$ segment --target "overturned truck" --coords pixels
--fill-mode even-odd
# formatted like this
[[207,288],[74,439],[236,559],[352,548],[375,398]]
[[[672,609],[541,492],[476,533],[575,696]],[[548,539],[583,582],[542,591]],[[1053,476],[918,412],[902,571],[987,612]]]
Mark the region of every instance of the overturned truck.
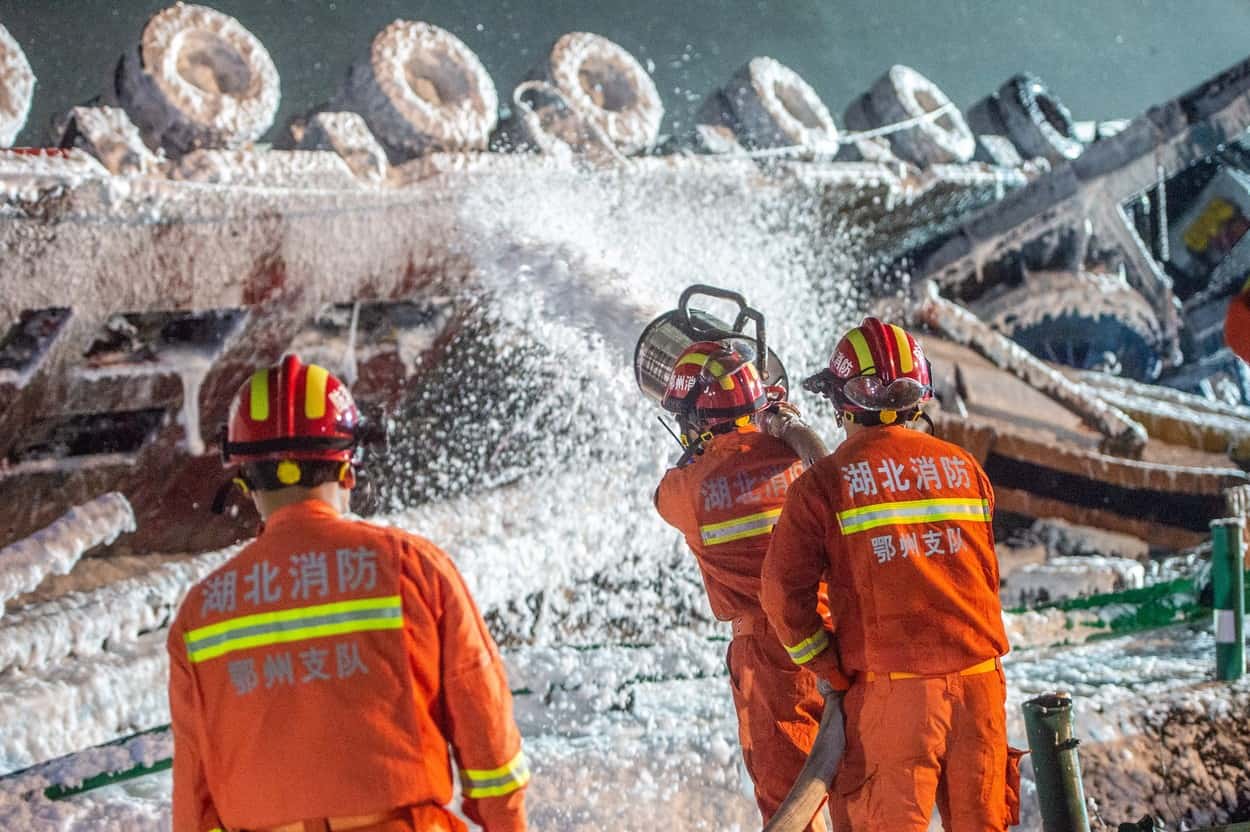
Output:
[[[595,287],[604,274],[623,270],[595,253],[602,239],[664,234],[677,261],[686,246],[702,255],[731,237],[777,239],[803,279],[818,283],[851,247],[862,271],[905,255],[907,274],[931,281],[934,291],[900,311],[943,335],[931,348],[942,389],[937,429],[978,450],[1012,511],[1107,526],[1174,548],[1196,542],[1209,518],[1245,511],[1241,468],[1250,410],[1214,400],[1228,385],[1190,385],[1208,398],[1161,391],[1149,382],[1178,378],[1211,358],[1187,348],[1190,329],[1165,257],[1179,184],[1226,168],[1250,119],[1250,61],[1130,123],[1117,134],[1096,125],[1084,143],[1066,112],[1035,79],[1014,79],[964,117],[932,82],[907,67],[893,67],[846,109],[844,133],[804,79],[772,59],[754,58],[708,98],[692,135],[661,140],[662,104],[645,70],[619,46],[587,33],[570,33],[515,89],[507,116],[499,122],[494,82],[458,38],[427,24],[399,21],[384,29],[327,102],[288,124],[273,149],[253,144],[273,122],[279,78],[263,46],[233,19],[205,7],[179,5],[154,16],[97,103],[67,110],[43,148],[0,151],[0,241],[9,267],[0,301],[0,480],[9,499],[0,542],[16,540],[98,493],[117,489],[134,505],[139,531],[125,541],[136,552],[218,548],[241,535],[238,519],[205,512],[221,479],[216,437],[229,396],[248,369],[295,350],[346,375],[367,407],[391,416],[420,410],[425,424],[453,418],[458,402],[495,396],[490,380],[454,366],[479,358],[500,325],[482,310],[527,287],[523,250],[553,251],[576,298],[615,314],[622,348],[659,307],[656,298],[604,298]],[[1090,280],[1103,286],[1098,327],[1068,326],[1037,311],[1064,298],[1090,300]],[[209,32],[238,59],[218,68],[207,51],[191,62],[164,59],[199,42],[185,33]],[[516,441],[507,426],[487,418],[472,441],[505,452]],[[755,263],[728,258],[729,283],[749,283]],[[1070,379],[1008,338],[1073,371],[1119,371]],[[224,123],[203,100],[238,100]],[[1206,313],[1214,278],[1190,295]],[[4,81],[29,94],[29,67]],[[897,284],[888,268],[878,295],[895,299]],[[537,337],[516,327],[507,336],[540,348]],[[15,67],[21,50],[6,37],[0,45]],[[694,271],[675,276],[672,287],[706,278]],[[437,483],[416,497],[438,497]]]
[[1245,200],[1242,139],[1250,112],[1250,67],[1243,63],[1122,126],[1118,133],[1069,158],[1058,158],[1050,172],[909,253],[903,265],[925,294],[910,310],[916,318],[958,343],[937,345],[951,393],[938,420],[942,432],[976,449],[1000,492],[1004,508],[1031,516],[1045,515],[1133,534],[1163,548],[1180,548],[1200,542],[1212,517],[1245,513],[1246,371],[1213,331],[1244,276],[1238,269],[1245,226],[1233,200]]

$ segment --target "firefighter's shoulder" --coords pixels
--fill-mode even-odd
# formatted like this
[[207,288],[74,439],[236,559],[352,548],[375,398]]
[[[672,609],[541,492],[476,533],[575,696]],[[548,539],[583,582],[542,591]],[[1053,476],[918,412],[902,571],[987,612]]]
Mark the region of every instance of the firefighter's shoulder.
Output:
[[840,481],[840,466],[844,464],[840,456],[835,452],[815,461],[790,485],[789,495],[826,494]]
[[459,572],[453,560],[444,549],[426,537],[399,527],[379,524],[364,520],[355,520],[354,524],[362,537],[372,538],[378,549],[390,552],[399,559],[400,571],[414,577],[422,576],[428,579],[453,575],[459,580]]
[[242,556],[256,543],[252,540],[242,546],[224,562],[195,582],[190,588],[177,609],[170,626],[171,642],[174,633],[198,626],[199,620],[212,611],[213,605],[205,596],[217,593],[229,586],[237,587],[238,580],[237,575]]

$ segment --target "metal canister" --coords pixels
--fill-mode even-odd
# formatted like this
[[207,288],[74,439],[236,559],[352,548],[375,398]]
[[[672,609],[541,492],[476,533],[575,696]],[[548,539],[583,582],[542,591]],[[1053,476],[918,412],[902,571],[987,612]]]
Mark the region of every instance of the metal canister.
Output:
[[[677,309],[662,314],[644,328],[637,345],[634,360],[636,379],[642,392],[657,402],[661,401],[680,354],[694,342],[705,340],[741,339],[754,343],[757,357],[767,355],[767,360],[759,369],[767,385],[788,390],[788,377],[780,359],[767,347],[763,315],[748,305],[742,294],[698,284],[684,290]],[[689,301],[698,294],[730,300],[738,305],[739,315],[732,325],[702,310],[690,308]],[[748,322],[755,322],[754,333],[749,335],[745,329]]]

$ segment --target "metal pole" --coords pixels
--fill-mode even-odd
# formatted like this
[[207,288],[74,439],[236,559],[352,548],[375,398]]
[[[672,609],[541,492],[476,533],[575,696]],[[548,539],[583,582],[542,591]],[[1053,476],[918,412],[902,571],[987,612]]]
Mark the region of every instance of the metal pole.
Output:
[[1053,693],[1028,700],[1022,705],[1042,816],[1044,832],[1090,832],[1081,778],[1077,747],[1080,743],[1073,735],[1072,702],[1068,693]]
[[1244,619],[1245,611],[1243,538],[1245,521],[1241,518],[1211,520],[1212,542],[1212,578],[1213,582],[1216,652],[1216,676],[1219,681],[1239,680],[1245,673],[1245,650]]

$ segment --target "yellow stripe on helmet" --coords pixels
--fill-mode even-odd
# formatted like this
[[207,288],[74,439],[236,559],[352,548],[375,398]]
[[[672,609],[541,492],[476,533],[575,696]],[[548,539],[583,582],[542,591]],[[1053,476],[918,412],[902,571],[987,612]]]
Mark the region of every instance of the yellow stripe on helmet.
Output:
[[713,379],[717,380],[724,391],[733,390],[735,386],[735,382],[731,374],[727,372],[725,367],[719,361],[711,361],[705,366]]
[[912,352],[906,332],[900,327],[893,324],[888,324],[893,333],[898,347],[900,369],[903,374],[910,373],[914,367]]
[[864,335],[861,328],[857,327],[849,332],[846,337],[855,352],[860,375],[875,374],[875,363]]
[[268,369],[258,370],[252,375],[250,385],[250,409],[249,414],[252,421],[263,422],[268,420],[270,414],[269,397]]
[[678,367],[691,364],[702,367],[706,364],[709,359],[709,355],[702,353],[692,353],[680,359],[677,364]]
[[317,365],[308,365],[306,369],[305,382],[305,402],[304,406],[306,418],[312,420],[324,418],[326,410],[326,391],[329,373],[325,368]]

